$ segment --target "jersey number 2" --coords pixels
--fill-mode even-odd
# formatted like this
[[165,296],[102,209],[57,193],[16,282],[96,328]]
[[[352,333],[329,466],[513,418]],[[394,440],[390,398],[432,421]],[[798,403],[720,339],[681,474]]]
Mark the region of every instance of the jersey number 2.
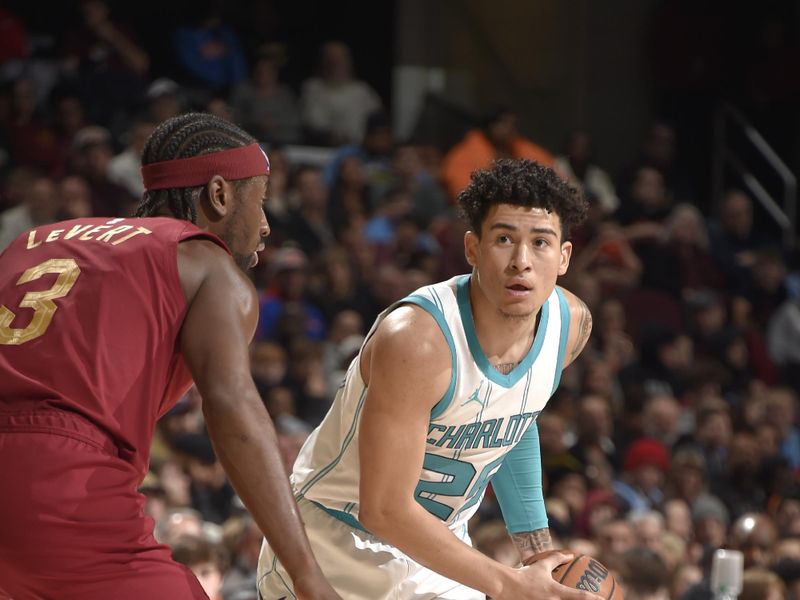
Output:
[[74,285],[81,271],[74,259],[50,259],[28,269],[19,278],[16,285],[21,285],[38,279],[47,274],[59,274],[51,288],[45,290],[26,293],[18,306],[33,309],[35,314],[26,328],[11,328],[10,325],[16,315],[4,305],[0,305],[0,345],[19,345],[37,338],[44,334],[50,323],[57,308],[53,300],[66,296]]

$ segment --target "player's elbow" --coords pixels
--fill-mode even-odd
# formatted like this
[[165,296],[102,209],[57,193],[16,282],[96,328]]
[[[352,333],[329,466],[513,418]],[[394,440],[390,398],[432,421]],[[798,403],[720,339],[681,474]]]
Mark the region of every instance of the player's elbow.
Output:
[[392,502],[382,501],[378,499],[366,499],[362,498],[359,508],[359,520],[364,527],[372,533],[380,537],[385,538],[398,528],[398,525],[405,521],[404,517],[407,512],[398,503]]

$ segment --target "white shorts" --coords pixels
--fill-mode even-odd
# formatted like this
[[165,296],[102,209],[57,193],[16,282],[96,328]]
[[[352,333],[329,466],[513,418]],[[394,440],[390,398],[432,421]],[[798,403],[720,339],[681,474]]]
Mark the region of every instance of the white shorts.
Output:
[[[373,535],[342,522],[308,500],[300,499],[298,505],[314,555],[324,574],[343,600],[485,600],[484,594],[446,578],[418,564],[395,547],[386,544]],[[258,589],[262,600],[296,599],[288,575],[265,540],[259,557],[258,572]],[[470,543],[466,532],[463,541]]]

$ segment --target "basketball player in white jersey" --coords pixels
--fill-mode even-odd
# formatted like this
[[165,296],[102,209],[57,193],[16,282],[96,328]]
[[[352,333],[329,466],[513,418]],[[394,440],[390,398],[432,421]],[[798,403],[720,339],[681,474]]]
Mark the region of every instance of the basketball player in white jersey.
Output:
[[[489,595],[495,600],[588,599],[596,596],[555,583],[550,571],[572,557],[558,552],[521,569],[504,566],[471,548],[466,522],[478,507],[488,483],[492,483],[508,529],[523,559],[551,548],[543,497],[536,418],[558,386],[562,370],[580,353],[591,331],[591,317],[583,301],[556,286],[556,278],[567,271],[573,245],[567,240],[569,228],[583,220],[587,206],[580,196],[551,170],[526,160],[501,160],[474,175],[458,201],[472,229],[465,235],[465,251],[473,273],[420,289],[386,309],[376,320],[322,424],[310,435],[295,464],[291,480],[312,547],[325,576],[344,599],[375,600],[477,600]],[[263,545],[259,565],[259,591],[263,600],[294,597],[289,578],[268,545]]]

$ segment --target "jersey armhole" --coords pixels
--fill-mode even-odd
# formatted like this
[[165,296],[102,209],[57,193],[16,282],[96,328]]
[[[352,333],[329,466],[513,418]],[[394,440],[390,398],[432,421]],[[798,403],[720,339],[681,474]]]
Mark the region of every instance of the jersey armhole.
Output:
[[560,317],[560,335],[559,346],[551,396],[554,394],[560,383],[561,376],[563,371],[563,363],[567,345],[570,326],[571,316],[569,305],[565,295],[557,285],[555,289],[558,298]]
[[457,378],[457,358],[455,344],[451,332],[444,315],[441,309],[429,299],[419,295],[410,295],[397,302],[396,306],[401,306],[405,304],[413,304],[420,307],[431,315],[435,320],[441,331],[444,336],[450,350],[451,358],[451,376],[449,385],[443,397],[434,406],[431,411],[431,421],[442,415],[449,406],[454,396]]

